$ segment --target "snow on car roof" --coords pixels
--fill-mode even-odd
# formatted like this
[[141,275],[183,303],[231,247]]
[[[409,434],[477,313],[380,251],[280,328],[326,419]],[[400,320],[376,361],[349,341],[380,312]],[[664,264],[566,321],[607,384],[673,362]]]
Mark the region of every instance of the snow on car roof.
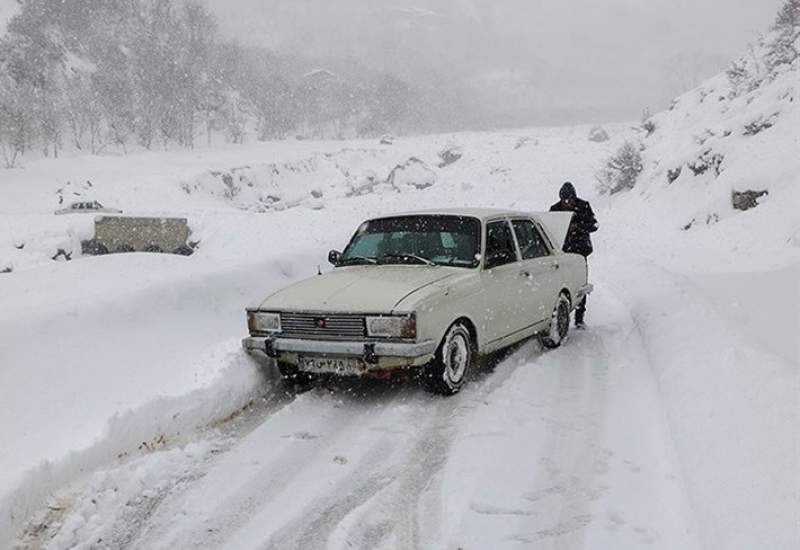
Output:
[[526,212],[502,209],[465,207],[461,208],[454,208],[432,209],[394,213],[377,216],[371,219],[377,219],[404,216],[427,215],[452,215],[478,218],[484,220],[490,218],[501,216],[531,216],[534,212]]

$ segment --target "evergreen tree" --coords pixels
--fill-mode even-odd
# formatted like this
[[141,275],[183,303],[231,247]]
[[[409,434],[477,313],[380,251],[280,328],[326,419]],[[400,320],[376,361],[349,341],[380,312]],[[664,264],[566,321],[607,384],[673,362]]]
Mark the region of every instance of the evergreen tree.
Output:
[[798,58],[800,43],[800,0],[786,0],[778,14],[772,26],[772,35],[767,42],[766,64],[769,68],[773,69],[783,64],[791,64]]

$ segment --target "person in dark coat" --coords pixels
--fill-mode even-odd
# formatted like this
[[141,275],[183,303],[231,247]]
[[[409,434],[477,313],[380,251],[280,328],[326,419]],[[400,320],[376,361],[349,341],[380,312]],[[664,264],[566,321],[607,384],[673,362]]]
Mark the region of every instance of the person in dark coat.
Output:
[[[574,213],[564,244],[563,252],[579,254],[587,258],[593,251],[590,233],[597,231],[598,224],[589,202],[578,198],[575,188],[571,182],[565,182],[559,191],[560,201],[550,206],[550,211],[568,211]],[[586,308],[586,297],[584,297],[576,309],[575,320],[576,327],[583,328]]]

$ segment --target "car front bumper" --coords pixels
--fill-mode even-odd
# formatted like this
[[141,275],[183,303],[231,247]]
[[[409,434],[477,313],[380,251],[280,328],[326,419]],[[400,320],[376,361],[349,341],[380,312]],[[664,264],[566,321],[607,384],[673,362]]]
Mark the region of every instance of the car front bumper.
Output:
[[354,358],[363,361],[365,371],[420,366],[429,362],[432,358],[437,346],[434,341],[414,342],[372,342],[319,340],[257,336],[248,336],[241,341],[245,351],[256,356],[273,358],[292,364],[298,365],[300,356],[309,357]]

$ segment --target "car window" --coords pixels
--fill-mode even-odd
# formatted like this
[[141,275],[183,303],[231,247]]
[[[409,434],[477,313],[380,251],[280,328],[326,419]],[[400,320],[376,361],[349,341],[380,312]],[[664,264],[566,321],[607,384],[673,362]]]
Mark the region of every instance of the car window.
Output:
[[509,224],[505,221],[487,223],[486,260],[486,269],[489,269],[517,261],[516,251]]
[[523,259],[532,259],[549,255],[549,251],[541,234],[531,220],[515,220],[513,223],[514,230],[519,244],[521,255]]
[[354,241],[348,249],[348,257],[362,257],[373,258],[375,251],[384,238],[383,234],[366,234]]
[[480,248],[480,222],[477,218],[443,215],[419,215],[376,219],[364,223],[358,230],[342,254],[342,263],[363,263],[368,260],[374,263],[422,264],[431,262],[438,265],[446,265],[460,267],[477,267]]

